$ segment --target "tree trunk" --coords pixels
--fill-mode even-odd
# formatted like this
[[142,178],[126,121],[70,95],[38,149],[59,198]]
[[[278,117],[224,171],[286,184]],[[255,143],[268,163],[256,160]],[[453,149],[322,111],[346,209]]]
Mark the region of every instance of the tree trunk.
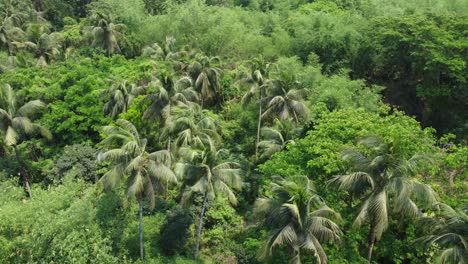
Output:
[[20,171],[20,176],[23,181],[23,183],[25,187],[25,189],[30,199],[32,198],[32,193],[30,185],[29,178],[27,174],[21,161],[20,154],[19,149],[18,151],[16,144],[14,147],[16,159],[17,160]]
[[199,217],[197,229],[197,233],[195,250],[194,257],[197,258],[198,256],[200,243],[202,227],[202,223],[204,215],[206,208],[207,203],[208,193],[205,193],[204,196],[201,211]]
[[367,260],[368,258],[368,264],[372,264],[371,263],[373,248],[375,243],[376,235],[375,225],[373,224],[371,224],[369,232],[368,241],[368,255]]
[[140,257],[143,261],[144,257],[144,253],[143,234],[143,200],[144,199],[140,198],[139,205],[139,235],[140,253]]
[[[168,140],[167,149],[170,155],[171,147],[171,138],[172,137],[168,136]],[[167,199],[168,195],[169,181],[169,180],[166,180],[166,191],[165,195]]]
[[257,128],[256,142],[255,149],[255,155],[258,159],[258,146],[260,138],[261,121],[262,115],[262,103],[260,98],[259,114]]

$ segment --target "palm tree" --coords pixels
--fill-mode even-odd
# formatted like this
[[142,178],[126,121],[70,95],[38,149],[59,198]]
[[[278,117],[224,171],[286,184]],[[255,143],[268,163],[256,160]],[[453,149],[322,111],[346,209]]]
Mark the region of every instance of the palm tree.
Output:
[[397,152],[398,147],[394,144],[386,143],[374,136],[369,136],[361,139],[358,144],[363,147],[367,148],[367,151],[360,151],[356,149],[349,149],[344,152],[342,159],[351,163],[351,170],[349,174],[335,177],[330,182],[338,185],[340,190],[344,190],[354,197],[361,198],[362,204],[353,225],[358,228],[366,223],[370,224],[368,237],[367,260],[371,263],[373,249],[375,242],[379,240],[388,226],[388,220],[390,212],[398,213],[414,217],[421,214],[416,202],[432,205],[436,200],[436,196],[433,190],[428,186],[418,182],[411,178],[428,158],[424,155],[417,154],[407,159]]
[[182,202],[186,203],[196,194],[202,195],[203,199],[197,225],[196,243],[195,247],[194,258],[198,257],[204,215],[206,211],[206,207],[209,200],[213,200],[218,196],[226,196],[232,205],[238,204],[234,190],[240,191],[242,186],[241,173],[239,164],[235,162],[226,162],[223,158],[226,154],[226,150],[217,150],[212,141],[210,145],[203,148],[182,147],[179,151],[182,161],[177,164],[177,173],[185,178],[184,184],[186,187],[183,194]]
[[271,157],[275,153],[285,149],[286,145],[295,143],[293,139],[300,129],[296,128],[289,122],[281,122],[278,119],[273,127],[262,127],[261,132],[263,140],[258,143],[259,152],[261,153],[260,160],[265,160]]
[[183,147],[206,148],[210,147],[213,142],[219,143],[221,139],[220,132],[220,125],[218,120],[211,115],[209,111],[202,109],[200,105],[196,104],[192,104],[188,105],[180,105],[177,107],[172,108],[171,116],[167,119],[161,135],[162,138],[172,134],[176,136],[174,143],[174,152],[177,152],[179,148]]
[[466,207],[459,210],[456,210],[445,204],[436,204],[436,211],[437,213],[435,217],[426,217],[421,220],[421,224],[431,234],[422,237],[416,241],[421,241],[428,245],[437,244],[442,248],[439,253],[435,263],[439,264],[449,264],[453,263],[460,264],[466,263],[466,258],[468,250],[468,216],[467,214],[468,208]]
[[220,62],[219,57],[215,57],[199,56],[194,63],[189,66],[188,72],[194,83],[194,87],[200,95],[200,104],[203,109],[205,103],[219,102],[220,98],[221,88],[220,79],[222,71],[218,68],[213,66],[215,64]]
[[257,130],[255,146],[255,155],[257,156],[258,152],[258,148],[260,140],[261,123],[263,111],[264,98],[266,95],[266,90],[268,87],[265,83],[265,79],[268,74],[268,70],[271,65],[266,63],[262,57],[258,57],[252,61],[251,69],[251,73],[247,76],[239,80],[238,83],[242,84],[246,84],[250,86],[250,88],[247,92],[242,98],[242,103],[245,105],[249,103],[253,98],[257,99],[259,110],[258,115]]
[[10,15],[12,16],[7,16],[3,17],[2,22],[0,25],[0,48],[5,49],[6,49],[7,53],[11,55],[11,50],[14,42],[17,42],[21,40],[24,35],[24,33],[22,29],[16,25],[15,21],[17,16],[15,15]]
[[14,91],[10,85],[6,84],[0,92],[0,129],[2,132],[4,143],[8,146],[12,146],[15,151],[15,155],[20,171],[20,176],[22,180],[29,197],[32,198],[32,194],[30,184],[30,180],[28,174],[26,173],[24,164],[22,163],[20,150],[17,147],[25,138],[38,135],[48,139],[53,138],[49,130],[36,123],[35,123],[30,119],[47,106],[39,100],[33,100],[21,105],[18,103],[18,99]]
[[156,43],[153,44],[149,46],[144,47],[142,51],[142,55],[150,57],[157,60],[168,61],[179,57],[179,53],[175,51],[175,43],[176,39],[174,37],[168,36],[167,36],[164,45],[160,45]]
[[272,252],[276,246],[281,246],[285,245],[288,249],[290,259],[290,263],[301,264],[301,251],[308,251],[313,253],[318,263],[327,264],[328,260],[327,256],[322,246],[322,243],[333,242],[338,242],[342,233],[335,221],[340,220],[340,215],[327,206],[323,201],[315,192],[312,182],[305,176],[294,176],[290,177],[286,180],[278,176],[274,176],[271,186],[271,196],[264,198],[258,198],[255,204],[254,212],[262,220],[262,224],[271,230],[270,234],[260,252],[260,259],[264,259],[272,255]]
[[24,42],[14,42],[17,47],[29,49],[34,55],[34,57],[38,59],[37,66],[42,66],[44,67],[48,65],[54,56],[60,53],[60,49],[63,38],[62,34],[58,32],[54,32],[50,33],[47,25],[41,24],[30,24],[27,31],[28,40]]
[[163,183],[168,182],[177,182],[177,178],[171,169],[171,155],[168,151],[164,150],[148,153],[147,148],[147,140],[141,137],[133,124],[125,120],[120,119],[116,121],[117,126],[105,126],[102,130],[106,137],[101,144],[110,148],[106,151],[99,154],[98,159],[101,161],[106,161],[111,164],[111,168],[101,179],[106,189],[114,189],[122,180],[126,179],[128,196],[137,198],[139,205],[139,228],[140,258],[144,259],[143,244],[143,225],[142,221],[143,209],[143,200],[145,196],[148,198],[151,211],[155,205],[155,192],[164,192]]
[[306,105],[302,101],[306,95],[306,90],[302,88],[299,82],[290,74],[284,71],[280,71],[276,73],[277,77],[274,79],[269,80],[264,84],[269,87],[266,89],[267,93],[265,99],[267,104],[266,109],[262,115],[262,119],[266,119],[277,118],[282,121],[294,120],[298,125],[301,119],[306,119],[309,111]]
[[120,53],[120,47],[118,41],[124,39],[123,33],[126,29],[126,26],[123,24],[116,24],[113,22],[113,18],[111,14],[107,15],[97,12],[91,17],[94,22],[94,26],[88,27],[86,30],[89,35],[90,33],[93,40],[93,45],[104,49],[108,57],[115,53]]
[[109,98],[107,102],[103,107],[103,111],[114,119],[117,118],[120,113],[126,112],[132,103],[136,96],[141,95],[145,91],[145,87],[141,87],[136,85],[132,83],[129,83],[125,80],[111,80],[113,83],[109,89],[103,91],[103,95],[108,98]]

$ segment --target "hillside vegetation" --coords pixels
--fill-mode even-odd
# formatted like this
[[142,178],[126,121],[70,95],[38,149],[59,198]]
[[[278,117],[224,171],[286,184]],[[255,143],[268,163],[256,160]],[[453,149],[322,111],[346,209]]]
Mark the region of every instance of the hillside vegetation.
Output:
[[467,183],[468,143],[468,1],[462,0],[60,0],[0,0],[0,263],[292,263],[465,264],[468,260],[468,192]]

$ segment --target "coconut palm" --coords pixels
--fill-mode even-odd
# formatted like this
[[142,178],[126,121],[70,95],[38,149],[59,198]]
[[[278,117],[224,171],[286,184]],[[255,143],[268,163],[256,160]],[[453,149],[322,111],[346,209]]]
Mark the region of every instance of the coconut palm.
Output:
[[117,118],[120,113],[126,112],[132,103],[135,97],[144,93],[146,87],[142,87],[135,85],[137,84],[130,83],[126,80],[111,80],[113,83],[109,89],[103,91],[103,96],[109,99],[103,108],[103,111],[114,119]]
[[27,31],[27,41],[21,42],[14,42],[15,45],[20,48],[24,48],[29,50],[33,53],[35,58],[37,58],[37,66],[46,67],[55,56],[60,53],[60,49],[63,38],[61,33],[57,32],[49,33],[48,25],[42,24],[30,24]]
[[193,81],[195,90],[200,94],[200,104],[202,108],[208,103],[215,103],[220,101],[221,85],[220,86],[221,69],[213,66],[221,61],[216,57],[199,56],[188,68],[188,72]]
[[201,148],[210,147],[212,142],[219,143],[221,139],[220,134],[220,125],[218,120],[209,114],[209,111],[201,109],[201,107],[197,104],[192,104],[190,105],[180,105],[177,107],[172,108],[171,118],[167,119],[161,135],[162,138],[172,135],[175,136],[174,147],[174,152],[177,152],[180,147],[190,147]]
[[260,160],[265,160],[271,157],[275,153],[285,149],[286,145],[291,144],[295,144],[293,138],[299,133],[300,129],[294,127],[292,123],[288,122],[281,122],[278,119],[273,127],[263,127],[261,130],[261,134],[263,139],[259,142],[258,146],[260,154]]
[[261,123],[263,111],[264,98],[266,95],[266,90],[268,87],[265,83],[268,73],[268,69],[272,66],[264,61],[263,57],[258,57],[252,61],[251,69],[251,73],[238,81],[239,84],[244,85],[250,85],[249,89],[246,94],[242,98],[242,103],[245,105],[249,103],[255,98],[257,102],[259,111],[258,113],[257,130],[255,146],[255,155],[257,156],[258,152],[258,148],[260,140]]
[[90,34],[93,40],[93,45],[97,47],[101,48],[105,50],[108,57],[115,53],[120,53],[119,41],[124,39],[123,33],[126,29],[126,26],[123,24],[117,24],[113,22],[113,18],[111,14],[106,15],[99,12],[97,12],[91,17],[94,22],[94,26],[88,27],[85,31]]
[[197,225],[196,242],[194,256],[196,259],[198,256],[204,215],[206,211],[206,207],[209,200],[213,200],[218,196],[226,196],[231,204],[237,204],[237,199],[234,190],[240,191],[242,186],[241,173],[240,167],[238,163],[225,161],[224,158],[227,154],[225,150],[217,150],[212,141],[211,143],[202,148],[186,147],[179,149],[179,153],[183,160],[177,164],[177,173],[185,178],[184,183],[185,188],[182,199],[182,203],[187,203],[196,194],[202,195],[203,199]]
[[369,136],[361,139],[358,143],[360,147],[368,148],[365,152],[357,149],[349,149],[344,152],[342,159],[350,162],[351,169],[348,174],[334,177],[330,182],[338,185],[340,190],[344,190],[354,197],[359,197],[363,202],[353,225],[358,228],[367,223],[371,224],[368,235],[367,260],[371,263],[373,249],[375,242],[379,240],[388,226],[390,212],[412,217],[419,216],[421,212],[416,203],[417,202],[423,205],[432,205],[436,200],[436,196],[433,190],[428,186],[418,182],[411,178],[428,158],[421,154],[416,154],[408,159],[396,152],[398,148],[395,144],[387,143],[374,136]]
[[153,44],[149,46],[144,47],[142,51],[142,55],[150,57],[157,60],[168,61],[179,57],[177,52],[175,50],[175,43],[176,39],[174,37],[168,36],[167,35],[164,45],[160,45],[156,43]]
[[18,27],[16,22],[15,21],[21,18],[15,18],[18,16],[14,15],[9,16],[1,17],[0,18],[4,21],[0,24],[0,48],[6,50],[8,54],[11,54],[13,43],[19,41],[23,38],[24,34],[23,30],[19,27]]
[[424,236],[416,241],[421,241],[428,245],[437,244],[441,247],[441,249],[436,260],[436,264],[461,264],[466,263],[466,258],[468,250],[468,214],[467,216],[468,209],[467,207],[457,210],[456,210],[445,204],[435,204],[436,213],[436,217],[426,217],[421,220],[422,226],[428,231],[429,235]]
[[322,246],[323,243],[334,242],[338,242],[342,234],[341,230],[335,222],[340,219],[340,215],[327,206],[314,190],[313,183],[305,176],[291,176],[287,180],[275,175],[271,187],[271,195],[265,198],[258,198],[255,204],[254,212],[261,220],[262,225],[271,230],[270,234],[260,252],[259,258],[263,260],[272,255],[272,251],[277,247],[286,246],[290,257],[290,263],[301,264],[301,252],[308,251],[313,254],[318,263],[327,264],[328,260],[327,256]]
[[20,171],[20,176],[22,179],[26,191],[31,199],[32,195],[30,184],[30,180],[23,163],[21,159],[21,153],[17,146],[27,137],[35,136],[38,135],[48,139],[52,138],[50,131],[44,127],[36,123],[31,120],[37,113],[47,106],[39,100],[33,100],[21,105],[19,104],[18,99],[14,91],[10,85],[5,84],[0,92],[0,129],[3,133],[3,142],[8,146],[12,146],[15,151],[15,155]]
[[98,159],[101,161],[110,163],[111,166],[108,172],[104,174],[101,180],[107,189],[114,189],[121,181],[126,180],[127,192],[129,197],[135,197],[139,203],[139,228],[140,256],[143,260],[144,255],[143,248],[143,225],[142,221],[143,209],[143,202],[145,195],[148,199],[150,209],[153,209],[155,205],[155,192],[164,192],[163,183],[168,182],[176,183],[177,179],[171,168],[171,155],[168,151],[164,150],[149,153],[147,149],[147,140],[141,137],[133,124],[125,120],[119,119],[116,126],[105,126],[102,130],[106,137],[101,143],[104,146],[109,147],[106,151],[99,154]]
[[262,115],[262,119],[268,119],[277,118],[282,121],[294,120],[298,124],[302,120],[306,119],[309,111],[306,105],[302,101],[306,95],[306,90],[302,88],[300,83],[295,78],[295,77],[285,71],[280,71],[275,74],[278,76],[265,82],[267,94],[265,98],[266,102],[266,108]]

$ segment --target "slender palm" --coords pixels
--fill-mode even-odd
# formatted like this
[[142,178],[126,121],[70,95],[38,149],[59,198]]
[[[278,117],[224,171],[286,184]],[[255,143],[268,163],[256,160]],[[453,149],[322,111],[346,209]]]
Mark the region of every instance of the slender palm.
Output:
[[220,102],[221,84],[220,86],[221,69],[213,66],[214,64],[219,63],[219,57],[214,57],[210,58],[210,57],[203,56],[198,58],[191,66],[190,64],[188,71],[194,83],[194,87],[200,95],[200,104],[203,109],[205,103]]
[[226,196],[231,204],[235,205],[237,202],[236,196],[233,190],[241,190],[242,185],[241,174],[238,163],[224,161],[223,156],[227,152],[224,150],[216,150],[213,142],[209,147],[197,148],[183,147],[178,151],[182,158],[182,161],[178,163],[177,170],[178,174],[184,177],[185,181],[184,186],[186,186],[183,195],[182,202],[185,203],[191,199],[195,193],[203,196],[203,200],[197,226],[197,233],[194,257],[198,257],[204,215],[208,201],[213,199],[218,196]]
[[271,255],[276,246],[287,246],[291,263],[297,264],[301,263],[301,251],[308,251],[313,253],[318,263],[324,264],[328,264],[328,258],[321,244],[329,242],[338,242],[342,233],[335,221],[340,219],[339,214],[329,208],[315,192],[312,182],[305,176],[293,176],[286,180],[278,176],[273,176],[274,181],[271,185],[271,196],[257,199],[254,211],[257,216],[262,220],[262,224],[271,230],[270,235],[267,239],[260,253],[260,259],[265,259]]
[[21,177],[26,190],[30,198],[32,198],[32,194],[30,186],[30,180],[28,175],[25,170],[24,165],[21,160],[21,154],[17,146],[27,137],[38,135],[48,139],[52,138],[50,131],[44,127],[32,121],[31,118],[35,116],[38,112],[47,106],[39,100],[30,101],[22,105],[18,104],[18,99],[10,85],[5,84],[0,92],[0,129],[3,133],[3,140],[6,145],[14,147],[17,162],[20,169],[20,177]]
[[139,202],[139,222],[140,256],[143,260],[144,255],[143,248],[143,227],[142,223],[143,205],[143,200],[145,196],[149,199],[150,209],[154,209],[155,197],[155,192],[164,192],[163,183],[168,182],[177,182],[177,178],[171,169],[171,155],[168,151],[164,150],[148,153],[147,148],[147,140],[141,137],[133,124],[125,120],[119,119],[116,126],[107,126],[103,127],[103,133],[107,136],[100,144],[111,148],[98,155],[99,160],[111,163],[111,169],[105,174],[101,180],[107,189],[112,189],[116,187],[118,183],[125,179],[127,184],[127,192],[130,197],[135,197]]
[[466,258],[468,251],[468,214],[467,216],[468,208],[465,207],[459,210],[456,210],[445,204],[436,204],[436,216],[431,218],[426,217],[421,220],[421,224],[430,234],[422,237],[416,241],[422,241],[428,245],[437,244],[442,248],[439,253],[435,263],[446,264],[461,264],[466,263]]
[[112,15],[107,15],[97,12],[92,16],[92,20],[94,20],[94,26],[87,28],[87,33],[90,34],[93,40],[93,45],[101,48],[105,50],[108,57],[115,53],[119,53],[121,52],[119,44],[119,40],[124,39],[123,33],[126,29],[126,26],[123,24],[114,24]]
[[400,154],[396,152],[397,147],[391,144],[387,144],[377,137],[370,136],[364,138],[359,141],[359,145],[366,147],[368,152],[362,152],[356,149],[349,149],[344,152],[342,159],[351,163],[351,170],[349,174],[340,176],[335,176],[331,181],[339,186],[339,190],[345,190],[354,197],[358,197],[362,199],[362,205],[354,222],[354,227],[360,227],[366,223],[370,224],[368,239],[367,258],[369,263],[371,263],[373,247],[376,241],[380,240],[381,236],[388,226],[388,219],[391,212],[397,213],[414,217],[421,214],[416,202],[427,205],[432,205],[436,200],[435,193],[429,186],[417,182],[411,178],[418,170],[423,161],[427,161],[427,157],[421,154],[417,154],[409,159],[404,158]]
[[277,118],[282,121],[293,120],[297,123],[307,118],[309,111],[307,107],[302,101],[306,95],[306,90],[301,87],[299,82],[295,78],[295,77],[286,72],[279,72],[277,78],[268,81],[264,84],[268,87],[266,96],[267,104],[266,109],[262,115],[263,119]]
[[251,73],[247,76],[239,80],[238,83],[242,84],[246,84],[250,86],[250,87],[246,94],[242,98],[242,103],[245,105],[249,103],[254,98],[256,98],[259,110],[258,114],[257,129],[256,139],[255,146],[255,155],[257,156],[258,152],[258,148],[260,140],[261,123],[263,111],[264,98],[266,95],[266,90],[268,87],[265,83],[265,79],[268,74],[268,69],[270,68],[270,64],[267,64],[264,60],[262,56],[258,58],[253,60],[251,68]]
[[140,87],[134,84],[130,83],[125,80],[114,80],[113,83],[109,89],[103,91],[104,97],[109,98],[103,109],[104,113],[109,114],[113,119],[117,118],[120,113],[126,112],[132,103],[136,96],[141,95],[145,91],[145,87]]

